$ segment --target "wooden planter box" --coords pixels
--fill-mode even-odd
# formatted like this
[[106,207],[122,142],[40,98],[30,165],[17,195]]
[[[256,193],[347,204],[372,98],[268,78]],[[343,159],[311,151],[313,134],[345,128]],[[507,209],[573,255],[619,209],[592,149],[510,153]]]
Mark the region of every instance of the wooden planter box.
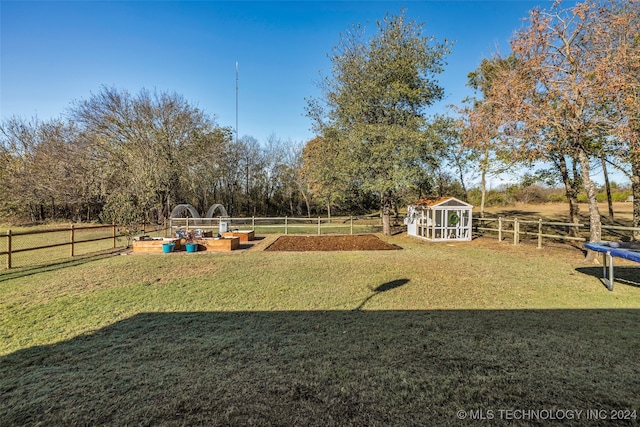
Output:
[[133,253],[163,253],[163,249],[162,245],[165,243],[175,243],[174,252],[181,249],[180,239],[161,239],[139,240],[133,240]]
[[242,243],[254,240],[255,236],[255,232],[253,230],[249,230],[247,231],[238,231],[226,232],[222,233],[222,236],[226,238],[231,237],[238,237]]
[[231,251],[239,248],[240,241],[240,237],[230,237],[228,238],[224,237],[222,238],[206,238],[194,240],[199,246],[199,250],[203,249],[209,251]]

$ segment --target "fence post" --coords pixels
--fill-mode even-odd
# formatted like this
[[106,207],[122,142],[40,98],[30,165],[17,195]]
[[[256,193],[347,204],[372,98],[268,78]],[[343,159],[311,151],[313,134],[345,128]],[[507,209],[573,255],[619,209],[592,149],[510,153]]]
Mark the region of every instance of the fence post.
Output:
[[514,223],[513,227],[514,235],[514,243],[512,244],[517,245],[519,242],[519,223],[517,218],[514,218]]
[[187,217],[186,220],[186,224],[185,226],[187,231],[189,231],[189,217]]
[[70,233],[70,240],[71,244],[70,255],[72,257],[74,257],[74,245],[75,233],[74,224],[71,224]]
[[12,267],[12,231],[9,229],[7,232],[7,261],[6,266],[7,264],[7,269],[11,269]]
[[350,216],[350,234],[353,235],[353,216]]
[[288,218],[286,215],[284,219],[285,229],[285,235],[289,234],[288,233]]
[[252,216],[252,231],[256,232],[255,231],[255,216]]
[[499,217],[498,220],[498,240],[501,241],[502,241],[502,217]]
[[113,223],[112,226],[112,233],[113,245],[113,249],[117,248],[116,247],[116,240],[117,232],[115,223]]
[[321,219],[322,218],[318,217],[318,235],[321,235]]
[[539,218],[538,225],[538,247],[536,248],[541,249],[542,247],[542,220],[543,219]]

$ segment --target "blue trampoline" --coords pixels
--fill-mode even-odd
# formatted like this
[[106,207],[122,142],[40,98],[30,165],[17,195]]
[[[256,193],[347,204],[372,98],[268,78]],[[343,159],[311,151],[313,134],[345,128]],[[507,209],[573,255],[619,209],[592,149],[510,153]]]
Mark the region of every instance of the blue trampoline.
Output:
[[607,288],[611,291],[613,290],[614,274],[614,265],[613,258],[617,257],[640,263],[640,244],[634,242],[630,243],[624,242],[619,243],[615,242],[600,242],[596,243],[588,243],[584,244],[584,248],[594,251],[603,253],[603,279]]

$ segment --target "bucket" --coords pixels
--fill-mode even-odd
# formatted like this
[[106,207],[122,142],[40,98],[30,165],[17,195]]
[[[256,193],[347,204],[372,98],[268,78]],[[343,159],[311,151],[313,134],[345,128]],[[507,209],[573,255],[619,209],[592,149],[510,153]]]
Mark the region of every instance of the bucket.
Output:
[[196,252],[198,247],[198,244],[196,243],[187,243],[185,246],[187,252]]
[[162,245],[163,253],[168,253],[172,252],[175,246],[175,244],[173,243],[163,243]]

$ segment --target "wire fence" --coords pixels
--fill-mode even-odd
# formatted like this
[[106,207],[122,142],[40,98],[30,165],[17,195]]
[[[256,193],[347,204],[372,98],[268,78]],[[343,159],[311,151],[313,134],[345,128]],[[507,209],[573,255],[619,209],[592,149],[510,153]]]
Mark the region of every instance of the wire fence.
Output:
[[344,234],[376,233],[382,231],[381,219],[377,217],[358,217],[354,216],[325,218],[321,217],[286,217],[227,217],[205,218],[173,218],[169,220],[168,234],[173,235],[177,229],[193,230],[198,229],[218,234],[228,231],[237,230],[250,230],[258,234]]

